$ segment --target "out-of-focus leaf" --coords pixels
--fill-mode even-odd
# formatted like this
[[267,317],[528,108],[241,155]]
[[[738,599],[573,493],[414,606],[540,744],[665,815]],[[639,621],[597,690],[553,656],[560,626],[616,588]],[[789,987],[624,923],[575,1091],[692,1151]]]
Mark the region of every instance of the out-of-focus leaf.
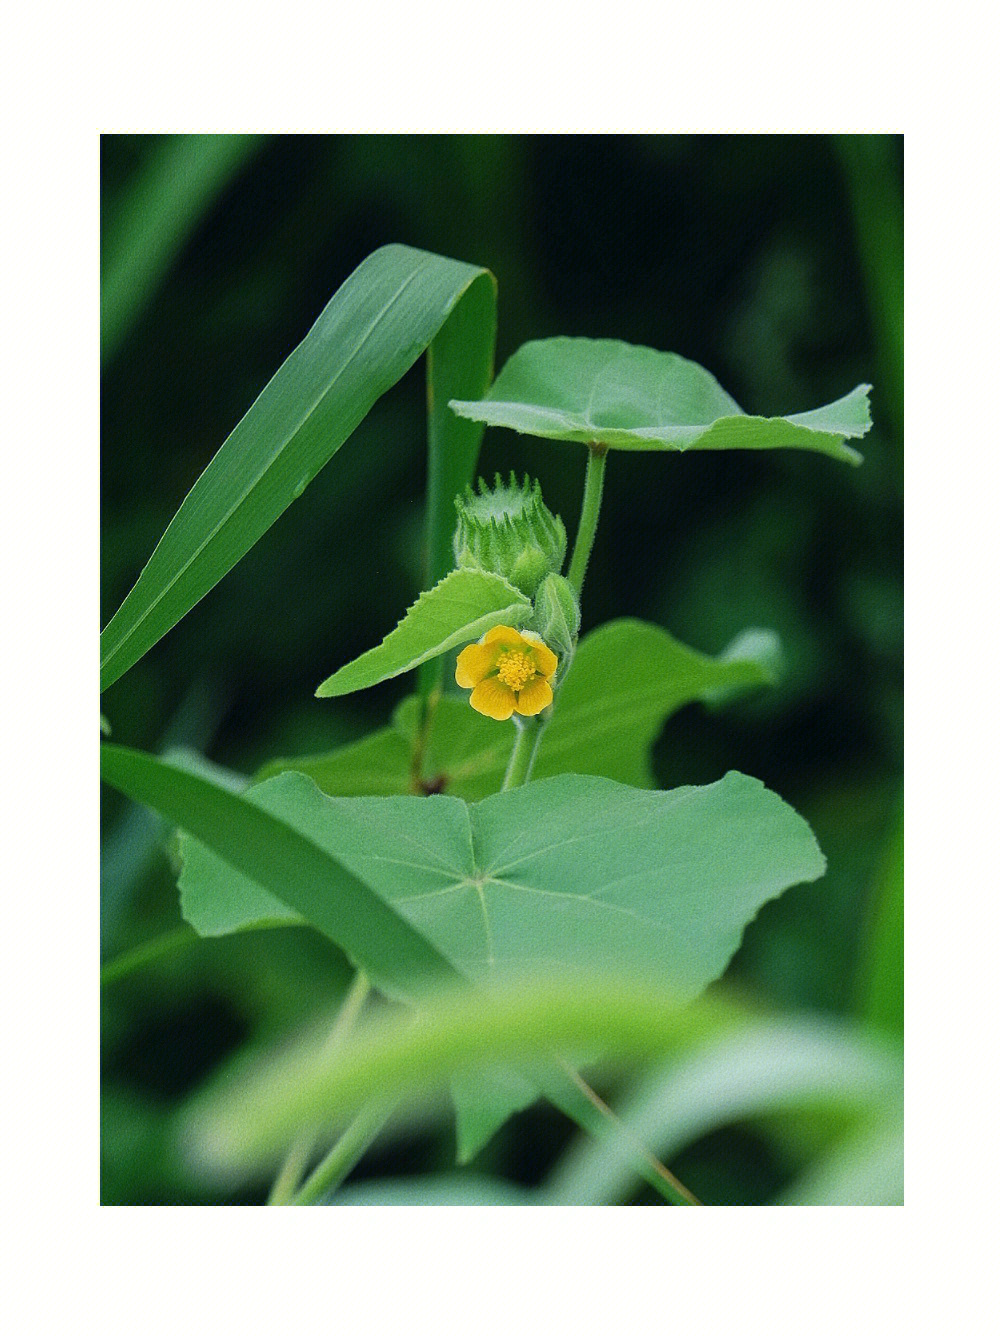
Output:
[[[553,972],[548,977],[481,992],[446,990],[440,996],[429,994],[414,1018],[379,1013],[362,1021],[337,1054],[325,1057],[314,1035],[240,1071],[224,1074],[194,1097],[183,1112],[181,1135],[189,1159],[215,1175],[245,1174],[268,1167],[294,1133],[315,1122],[327,1127],[350,1116],[371,1099],[431,1096],[459,1070],[501,1064],[526,1069],[547,1087],[554,1054],[601,1048],[611,1056],[651,1061],[686,1041],[720,1027],[736,1014],[733,1006],[705,999],[686,1009],[651,981],[645,983],[569,977]],[[627,1142],[628,1136],[609,1123],[615,1142]]]
[[519,591],[500,575],[473,569],[457,569],[446,576],[432,589],[422,593],[379,646],[363,654],[327,678],[316,691],[316,697],[333,697],[357,691],[406,672],[462,643],[475,641],[497,624],[520,624],[532,614],[532,607]]
[[321,1204],[364,1206],[457,1206],[530,1205],[538,1203],[535,1195],[522,1186],[499,1179],[466,1173],[387,1179],[373,1179],[341,1188]]
[[194,227],[225,186],[238,174],[265,141],[261,135],[188,134],[156,137],[155,146],[128,186],[125,198],[118,203],[115,218],[108,223],[102,246],[101,313],[101,355],[104,362],[112,357],[169,270]]
[[[301,492],[357,426],[376,400],[406,372],[435,337],[439,337],[441,354],[430,375],[471,373],[473,389],[482,389],[489,374],[485,357],[460,360],[442,351],[452,313],[471,291],[481,317],[476,330],[463,317],[458,325],[462,337],[491,352],[495,334],[494,282],[486,270],[398,245],[381,248],[366,259],[341,286],[301,344],[289,356],[224,443],[187,496],[126,599],[102,634],[101,687],[105,689],[127,670],[233,567]],[[478,441],[456,444],[471,468]]]
[[792,1186],[788,1187],[777,1203],[788,1205],[902,1205],[904,1198],[904,1132],[902,1118],[894,1115],[885,1121],[858,1127],[844,1140],[809,1167]]
[[[669,1070],[648,1080],[617,1106],[620,1118],[642,1143],[668,1162],[694,1140],[728,1123],[767,1113],[822,1107],[874,1119],[877,1113],[890,1113],[902,1100],[902,1060],[898,1053],[856,1028],[822,1019],[756,1021],[724,1038],[713,1038],[679,1059]],[[565,1204],[617,1203],[627,1198],[639,1183],[634,1170],[605,1151],[599,1156],[595,1146],[580,1142],[555,1170],[547,1188],[548,1201]]]
[[678,355],[618,341],[560,337],[525,343],[508,361],[486,395],[479,401],[452,399],[451,406],[461,416],[540,437],[629,450],[676,450],[746,448],[807,448],[853,464],[862,460],[859,452],[848,445],[847,438],[862,438],[871,426],[867,386],[860,386],[834,403],[809,411],[771,418],[746,415],[705,368]]

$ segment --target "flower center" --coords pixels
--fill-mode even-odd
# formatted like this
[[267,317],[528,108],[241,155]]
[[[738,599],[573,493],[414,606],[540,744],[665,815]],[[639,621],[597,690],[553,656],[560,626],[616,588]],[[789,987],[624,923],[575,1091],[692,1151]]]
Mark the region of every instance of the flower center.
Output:
[[537,671],[536,663],[528,653],[517,650],[505,652],[498,660],[498,676],[501,682],[515,692],[519,692]]

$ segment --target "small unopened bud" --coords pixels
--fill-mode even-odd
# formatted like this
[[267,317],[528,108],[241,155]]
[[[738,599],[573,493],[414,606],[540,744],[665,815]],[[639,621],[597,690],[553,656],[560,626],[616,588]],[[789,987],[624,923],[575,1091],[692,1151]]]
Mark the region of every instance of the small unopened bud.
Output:
[[559,657],[557,683],[564,676],[574,652],[580,624],[580,606],[574,590],[565,578],[555,573],[549,573],[542,581],[535,596],[533,621],[535,629],[546,643]]
[[480,480],[478,493],[469,488],[455,500],[459,520],[453,540],[455,557],[459,567],[477,568],[501,574],[531,598],[545,576],[561,570],[566,548],[566,532],[560,517],[553,515],[544,504],[539,483],[526,477],[520,485],[513,473],[505,485],[498,474],[492,489]]

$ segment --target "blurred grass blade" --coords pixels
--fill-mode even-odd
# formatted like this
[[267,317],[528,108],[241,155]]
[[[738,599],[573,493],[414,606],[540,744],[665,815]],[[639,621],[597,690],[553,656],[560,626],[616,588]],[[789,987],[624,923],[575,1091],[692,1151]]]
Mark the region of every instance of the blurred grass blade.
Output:
[[114,218],[107,224],[103,247],[101,307],[101,356],[103,364],[113,358],[139,315],[157,290],[186,241],[209,207],[264,143],[263,135],[190,134],[155,137],[156,142],[118,202]]
[[892,1116],[884,1121],[856,1128],[844,1140],[813,1163],[774,1203],[785,1205],[868,1206],[875,1205],[900,1206],[904,1200],[904,1126],[900,1116]]
[[858,1013],[871,1024],[902,1035],[904,1024],[904,836],[903,803],[901,798],[884,845],[872,893],[872,904],[868,913],[856,991]]
[[377,985],[398,997],[414,996],[416,989],[432,980],[457,974],[414,928],[331,855],[295,829],[244,797],[184,769],[129,748],[101,745],[101,778],[134,800],[154,808],[197,837],[239,871],[300,913],[306,921],[334,940],[354,962],[362,965]]
[[834,134],[834,147],[846,178],[877,351],[880,357],[882,372],[880,383],[882,403],[902,434],[903,426],[904,308],[904,203],[897,158],[897,136],[876,134]]
[[467,1173],[428,1174],[410,1177],[365,1180],[347,1187],[341,1187],[329,1197],[322,1200],[322,1204],[370,1206],[458,1206],[533,1205],[538,1203],[535,1193],[523,1186],[494,1177]]
[[[757,1020],[724,1038],[713,1038],[676,1062],[672,1068],[647,1081],[619,1106],[619,1116],[640,1142],[664,1158],[672,1159],[687,1145],[724,1125],[754,1116],[810,1106],[854,1114],[889,1112],[901,1101],[902,1071],[899,1056],[856,1028],[817,1019]],[[613,1159],[590,1143],[580,1142],[554,1171],[547,1188],[548,1200],[561,1204],[622,1203],[638,1185],[638,1175],[626,1162]]]
[[[449,990],[426,998],[421,1013],[411,1017],[382,1012],[362,1023],[335,1056],[323,1057],[313,1036],[237,1074],[230,1072],[196,1096],[184,1112],[184,1140],[190,1151],[217,1175],[244,1174],[267,1165],[298,1130],[315,1121],[329,1126],[352,1116],[362,1105],[377,1099],[429,1095],[464,1068],[496,1062],[518,1066],[547,1087],[566,1109],[568,1074],[550,1060],[554,1053],[603,1050],[612,1056],[652,1061],[687,1039],[701,1036],[732,1018],[736,1008],[721,1001],[703,1000],[682,1011],[678,1000],[648,981],[572,978],[551,975],[487,992]],[[611,1122],[606,1122],[605,1139],[612,1135]]]
[[[495,356],[497,293],[495,278],[487,272],[487,282],[473,284],[429,346],[427,356],[428,456],[426,502],[426,587],[430,587],[448,574],[454,565],[452,538],[457,519],[453,500],[473,479],[485,425],[458,417],[448,406],[460,388],[477,386],[486,391],[492,380]],[[421,663],[418,690],[425,697],[441,686],[447,658],[443,656]]]
[[[366,415],[374,402],[402,376],[438,334],[440,363],[434,360],[432,374],[436,379],[440,364],[453,384],[447,389],[454,395],[460,375],[471,375],[481,391],[495,331],[494,281],[484,269],[394,244],[375,251],[346,279],[308,334],[277,371],[189,492],[137,581],[102,635],[101,686],[103,691],[138,660],[227,573],[298,496]],[[448,354],[458,331],[465,340],[477,342],[483,354],[466,362]],[[461,451],[467,470],[472,464],[480,433],[467,435]],[[473,314],[452,315],[467,301],[475,302],[480,324],[475,330]],[[443,327],[457,319],[452,335]]]
[[177,950],[200,942],[197,934],[190,926],[184,925],[166,932],[124,952],[102,966],[100,980],[102,989],[146,967],[164,957],[171,955]]
[[451,320],[440,330],[429,346],[427,364],[427,389],[429,422],[429,486],[426,522],[427,552],[427,586],[436,582],[454,567],[452,540],[457,518],[453,500],[472,479],[485,425],[459,418],[448,406],[454,387],[479,385],[486,390],[491,381],[494,367],[496,320],[496,283],[491,273],[485,272],[488,280],[472,286],[464,302],[455,307]]

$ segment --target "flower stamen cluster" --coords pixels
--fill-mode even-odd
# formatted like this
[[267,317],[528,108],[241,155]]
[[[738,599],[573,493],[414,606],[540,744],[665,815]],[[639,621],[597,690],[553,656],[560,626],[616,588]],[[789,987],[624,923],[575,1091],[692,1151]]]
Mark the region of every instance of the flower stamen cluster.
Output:
[[553,702],[552,684],[558,664],[558,657],[536,634],[528,630],[519,631],[508,626],[497,625],[486,633],[481,640],[466,647],[458,655],[455,676],[458,686],[471,690],[470,705],[480,713],[500,721],[509,719],[515,712],[522,716],[536,716]]

